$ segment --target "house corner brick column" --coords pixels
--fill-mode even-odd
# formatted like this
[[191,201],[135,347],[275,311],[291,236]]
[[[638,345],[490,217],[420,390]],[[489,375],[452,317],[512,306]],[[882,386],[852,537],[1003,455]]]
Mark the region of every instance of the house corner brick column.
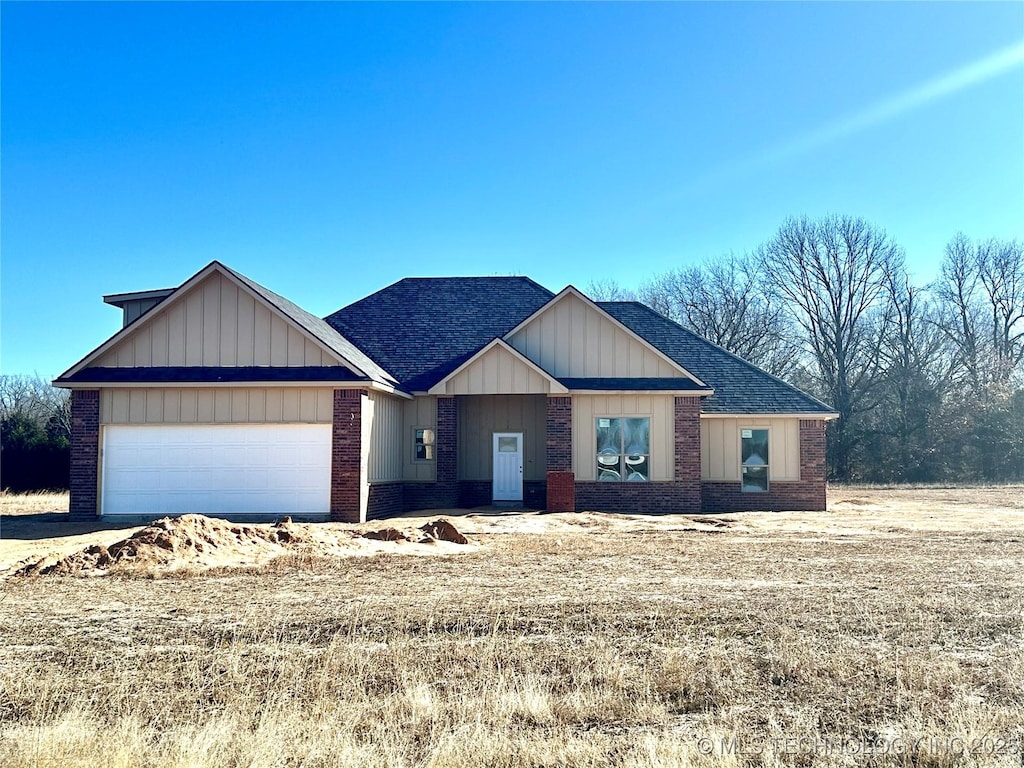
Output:
[[70,499],[69,520],[86,520],[95,518],[98,514],[99,422],[100,403],[98,390],[73,390],[71,398]]
[[334,390],[333,408],[330,507],[330,520],[335,521],[356,523],[365,521],[365,514],[361,502],[361,441],[362,389]]
[[436,484],[438,494],[435,502],[442,506],[454,506],[458,504],[459,491],[457,477],[457,454],[458,416],[456,400],[454,396],[438,396],[437,405],[436,442],[435,446],[436,458]]
[[547,399],[546,432],[546,460],[547,472],[546,503],[547,512],[568,512],[575,511],[575,482],[572,470],[572,402],[569,396],[549,397]]
[[680,495],[681,512],[700,512],[702,507],[701,496],[701,478],[700,399],[696,397],[674,397],[675,445],[674,480]]
[[826,455],[825,424],[824,420],[800,420],[800,482],[806,489],[806,500],[812,510],[821,511],[826,510]]

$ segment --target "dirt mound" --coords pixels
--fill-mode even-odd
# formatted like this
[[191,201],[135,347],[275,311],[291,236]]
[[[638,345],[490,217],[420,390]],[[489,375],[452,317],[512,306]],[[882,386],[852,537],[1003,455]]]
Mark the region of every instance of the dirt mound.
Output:
[[468,544],[468,540],[448,521],[441,518],[421,527],[426,537],[416,530],[404,532],[395,528],[365,531],[319,523],[295,523],[287,516],[270,525],[262,524],[243,525],[201,515],[186,515],[178,518],[163,518],[125,538],[107,546],[95,544],[63,557],[52,555],[23,562],[13,573],[20,576],[101,574],[113,568],[138,571],[186,568],[236,567],[258,564],[298,548],[316,556],[349,556],[386,551],[387,544],[422,543],[436,544],[440,541]]
[[373,540],[388,541],[408,541],[410,537],[401,531],[395,528],[385,528],[385,529],[363,532],[361,535],[362,538]]
[[468,539],[460,532],[456,528],[450,521],[440,518],[420,527],[420,530],[433,540],[446,541],[458,544],[469,544]]
[[164,518],[109,546],[93,545],[60,559],[43,558],[18,570],[17,575],[73,574],[88,571],[105,570],[115,565],[134,566],[165,566],[174,563],[204,565],[214,564],[215,555],[248,550],[254,553],[278,548],[284,544],[297,544],[309,540],[308,534],[289,520],[270,526],[242,525],[200,515],[186,515],[178,518]]

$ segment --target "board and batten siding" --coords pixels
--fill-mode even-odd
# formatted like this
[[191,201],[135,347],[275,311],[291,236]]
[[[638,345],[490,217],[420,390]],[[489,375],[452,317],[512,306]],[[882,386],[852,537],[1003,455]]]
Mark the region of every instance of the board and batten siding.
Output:
[[324,388],[194,388],[105,388],[100,393],[100,424],[306,423],[331,423],[333,419],[333,390]]
[[669,481],[674,478],[675,426],[674,397],[670,395],[644,395],[623,394],[619,395],[574,395],[572,399],[573,462],[576,480],[594,481],[596,477],[596,419],[601,417],[638,416],[650,416],[651,481]]
[[451,395],[506,394],[542,394],[550,392],[551,383],[548,379],[525,363],[506,348],[496,345],[445,383],[446,393]]
[[574,295],[568,294],[546,309],[508,339],[509,344],[556,378],[569,377],[685,377],[681,372],[642,341],[628,333],[614,322]]
[[155,308],[127,337],[97,360],[94,365],[102,367],[251,366],[330,366],[342,363],[273,310],[228,278],[214,272],[168,306]]
[[490,481],[493,474],[493,433],[498,432],[523,432],[524,481],[538,482],[546,480],[546,433],[547,399],[545,395],[485,395],[457,399],[458,417],[458,479],[469,481]]
[[406,481],[433,482],[436,478],[436,461],[415,461],[414,456],[414,430],[418,428],[427,428],[436,430],[437,418],[437,399],[432,396],[418,396],[411,400],[404,400],[402,406],[402,431],[400,445],[403,466],[402,477]]
[[129,301],[124,303],[123,308],[123,325],[127,325],[139,318],[143,314],[151,309],[162,301],[162,299],[152,298]]
[[721,482],[740,480],[740,464],[741,430],[746,428],[769,429],[769,480],[783,481],[800,479],[800,442],[799,419],[791,418],[738,417],[734,418],[706,418],[701,420],[701,480]]
[[362,413],[363,435],[362,447],[366,454],[367,470],[366,476],[370,483],[400,481],[403,476],[402,449],[403,400],[382,393],[370,391],[364,398]]

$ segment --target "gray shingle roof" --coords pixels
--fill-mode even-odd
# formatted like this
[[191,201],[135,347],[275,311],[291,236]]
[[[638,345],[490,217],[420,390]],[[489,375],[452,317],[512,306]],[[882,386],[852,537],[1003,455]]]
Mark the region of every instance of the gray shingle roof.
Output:
[[554,294],[526,277],[464,277],[460,278],[406,278],[328,316],[325,321],[398,379],[407,391],[425,391],[451,372],[493,339],[504,335],[551,299]]
[[599,302],[599,306],[714,389],[715,394],[702,400],[702,413],[744,413],[757,414],[790,413],[829,415],[834,412],[827,405],[706,340],[638,302]]

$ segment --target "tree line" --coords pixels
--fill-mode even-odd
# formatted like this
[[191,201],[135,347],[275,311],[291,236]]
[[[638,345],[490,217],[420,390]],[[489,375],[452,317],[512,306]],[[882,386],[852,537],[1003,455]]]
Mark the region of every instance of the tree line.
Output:
[[944,248],[939,276],[928,285],[915,285],[907,272],[903,249],[882,229],[860,218],[835,215],[816,218],[788,218],[771,238],[748,254],[723,256],[653,276],[634,290],[624,290],[611,280],[590,283],[594,299],[637,299],[718,345],[821,399],[840,415],[827,429],[829,476],[836,480],[886,482],[1003,481],[1024,479],[1024,245],[1019,241],[972,239],[959,232]]
[[16,492],[68,488],[69,482],[71,417],[69,391],[53,388],[49,382],[38,376],[4,375],[0,377],[0,488]]

